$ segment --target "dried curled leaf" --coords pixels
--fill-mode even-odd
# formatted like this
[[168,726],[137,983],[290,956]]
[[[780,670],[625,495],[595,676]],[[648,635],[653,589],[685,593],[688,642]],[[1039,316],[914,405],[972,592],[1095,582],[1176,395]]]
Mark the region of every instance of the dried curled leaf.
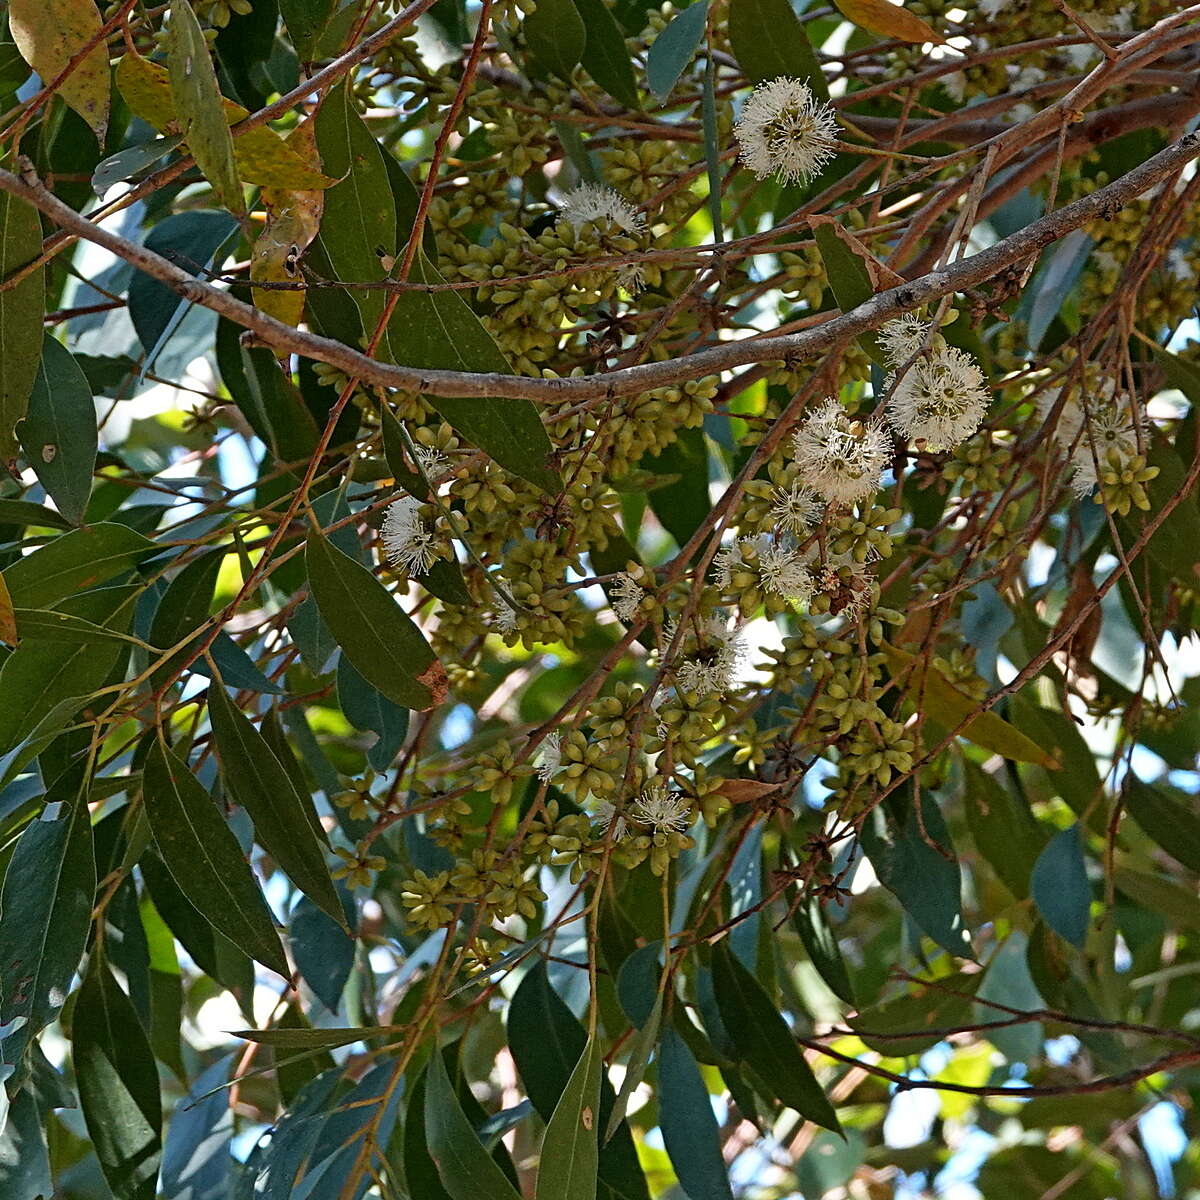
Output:
[[[323,190],[295,190],[265,187],[260,196],[267,218],[252,250],[250,272],[251,280],[258,283],[295,283],[301,279],[298,263],[300,257],[317,235],[324,204]],[[304,311],[304,292],[300,289],[270,289],[254,288],[252,293],[255,305],[280,321],[295,326],[299,324]],[[308,161],[315,161],[317,156],[312,122],[305,122],[292,132],[284,145]]]
[[[240,176],[245,182],[264,187],[292,190],[314,190],[327,188],[337,181],[321,173],[316,164],[315,152],[298,152],[298,146],[308,144],[287,142],[267,126],[260,126],[233,138],[235,158]],[[133,112],[161,133],[174,134],[181,132],[173,100],[168,71],[134,52],[127,52],[118,65],[116,73],[117,86]],[[221,103],[227,124],[234,125],[249,115],[246,109],[222,96]]]

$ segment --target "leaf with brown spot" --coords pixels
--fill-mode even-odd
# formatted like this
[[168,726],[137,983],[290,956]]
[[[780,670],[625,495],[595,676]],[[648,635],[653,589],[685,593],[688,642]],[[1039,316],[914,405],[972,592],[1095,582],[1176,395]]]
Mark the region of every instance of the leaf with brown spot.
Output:
[[[251,255],[250,275],[252,282],[269,283],[299,282],[303,279],[298,266],[299,258],[315,238],[319,228],[324,202],[323,190],[298,190],[283,188],[263,188],[261,201],[266,212],[266,223],[255,242]],[[271,289],[253,288],[252,295],[255,306],[288,325],[299,326],[304,311],[305,295],[302,289]],[[317,155],[313,122],[307,121],[293,131],[285,145],[306,160],[315,161]]]
[[[77,54],[99,33],[103,26],[99,10],[92,0],[10,0],[9,23],[13,38],[22,56],[46,84],[53,82]],[[57,94],[85,120],[102,147],[107,129],[110,103],[110,86],[107,49],[102,40],[78,62],[57,88]]]

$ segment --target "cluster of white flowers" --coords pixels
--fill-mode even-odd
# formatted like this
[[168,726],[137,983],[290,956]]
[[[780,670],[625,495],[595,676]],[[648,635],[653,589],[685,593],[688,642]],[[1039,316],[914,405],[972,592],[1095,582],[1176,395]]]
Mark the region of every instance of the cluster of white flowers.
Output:
[[420,513],[421,503],[412,496],[400,496],[388,506],[381,528],[381,533],[385,554],[393,566],[409,575],[425,574],[437,561],[440,540],[432,526],[423,519]]
[[561,766],[561,735],[554,731],[546,737],[539,748],[539,755],[538,764],[536,769],[538,778],[545,783],[550,783]]
[[647,592],[630,572],[621,572],[611,584],[609,595],[612,609],[616,616],[625,624],[631,624],[635,619],[639,607]]
[[[1112,380],[1108,378],[1097,396],[1085,401],[1077,394],[1070,395],[1063,403],[1052,435],[1057,445],[1068,454],[1072,468],[1071,485],[1077,496],[1085,497],[1098,485],[1098,468],[1110,463],[1121,464],[1142,453],[1142,418],[1127,396],[1119,395]],[[1058,403],[1059,394],[1053,393],[1040,400],[1039,414],[1045,421]]]
[[611,831],[612,836],[615,841],[622,841],[628,836],[630,831],[628,823],[625,817],[619,814],[615,806],[607,800],[600,800],[595,802],[591,814],[592,821],[599,829],[601,833],[606,835]]
[[684,832],[692,820],[691,803],[682,793],[670,790],[664,782],[656,781],[640,794],[632,806],[629,814],[637,823],[650,826],[654,833]]
[[574,227],[579,228],[588,223],[615,225],[624,232],[637,235],[645,230],[645,219],[616,191],[602,185],[591,183],[582,183],[563,195],[559,206],[561,217]]
[[748,653],[743,626],[739,621],[730,627],[723,615],[713,614],[706,623],[704,640],[706,644],[693,656],[685,659],[677,666],[675,673],[677,686],[681,692],[693,692],[702,696],[727,692],[735,683]]
[[738,539],[723,546],[714,561],[717,586],[725,591],[732,590],[734,571],[748,566],[757,571],[761,587],[764,591],[798,603],[807,603],[814,593],[815,585],[802,554],[797,550],[765,534]]
[[828,398],[810,413],[794,435],[793,448],[802,483],[830,504],[845,506],[867,500],[878,490],[883,472],[891,458],[892,446],[886,431],[879,424],[867,424],[849,416],[835,398]]
[[823,505],[811,489],[797,483],[788,488],[778,487],[772,491],[770,514],[780,529],[791,534],[803,535],[820,522],[823,512]]
[[450,463],[447,457],[436,448],[418,444],[415,446],[416,456],[421,468],[430,480],[436,481],[450,469]]
[[992,396],[978,362],[967,351],[947,345],[941,335],[933,332],[929,324],[911,312],[884,325],[878,338],[892,372],[886,384],[891,393],[885,411],[889,424],[898,435],[933,453],[952,449],[973,435],[982,423]]
[[837,119],[831,106],[818,100],[806,83],[796,78],[780,77],[759,85],[745,102],[734,126],[742,161],[760,180],[776,174],[787,183],[807,182],[818,175],[835,153],[837,144]]
[[[623,197],[613,189],[595,183],[582,183],[563,195],[559,205],[560,217],[578,230],[587,224],[594,224],[603,231],[610,231],[613,227],[626,234],[636,237],[642,235],[646,228],[645,218]],[[640,290],[644,282],[644,270],[640,263],[630,263],[621,267],[617,276],[619,285],[632,293]]]

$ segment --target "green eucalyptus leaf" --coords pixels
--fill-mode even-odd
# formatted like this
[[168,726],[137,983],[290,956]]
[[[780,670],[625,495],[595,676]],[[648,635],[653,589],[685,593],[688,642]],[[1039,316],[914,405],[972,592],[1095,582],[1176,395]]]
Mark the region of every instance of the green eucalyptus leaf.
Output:
[[73,524],[81,523],[91,491],[98,444],[94,406],[90,384],[70,353],[48,333],[43,339],[41,359],[25,419],[18,430],[23,450],[37,477],[62,514]]
[[176,755],[156,739],[147,757],[143,775],[143,799],[156,845],[166,867],[190,903],[213,926],[247,954],[287,979],[289,971],[272,915],[235,838],[209,794]]

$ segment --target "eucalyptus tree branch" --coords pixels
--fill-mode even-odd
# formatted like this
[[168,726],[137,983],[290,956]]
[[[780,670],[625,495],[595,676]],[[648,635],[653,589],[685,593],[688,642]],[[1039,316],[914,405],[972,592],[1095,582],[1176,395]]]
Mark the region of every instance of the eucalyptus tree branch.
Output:
[[1092,220],[1109,217],[1200,155],[1200,133],[1192,132],[1105,187],[1079,198],[976,254],[875,295],[851,311],[795,334],[745,339],[712,347],[679,358],[632,366],[599,376],[537,379],[502,374],[420,369],[379,362],[344,344],[287,325],[186,272],[164,258],[88,220],[53,195],[30,169],[21,176],[0,169],[0,189],[33,205],[64,230],[100,246],[166,285],[183,299],[207,307],[250,331],[259,341],[275,350],[323,361],[372,385],[445,397],[509,397],[544,401],[606,399],[645,391],[768,360],[796,363],[811,359],[846,339],[874,330],[890,319],[942,297],[979,286]]

